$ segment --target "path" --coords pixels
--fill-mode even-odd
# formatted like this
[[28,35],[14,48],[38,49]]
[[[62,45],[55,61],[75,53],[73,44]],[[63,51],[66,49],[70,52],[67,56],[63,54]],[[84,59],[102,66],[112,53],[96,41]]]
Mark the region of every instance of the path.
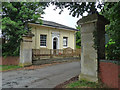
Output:
[[57,85],[67,80],[68,80],[73,77],[80,74],[80,62],[68,62],[70,63],[56,64],[58,65],[48,66],[40,69],[30,70],[23,70],[13,71],[3,72],[2,75],[2,84],[3,88],[25,88],[23,87],[32,88],[53,88]]

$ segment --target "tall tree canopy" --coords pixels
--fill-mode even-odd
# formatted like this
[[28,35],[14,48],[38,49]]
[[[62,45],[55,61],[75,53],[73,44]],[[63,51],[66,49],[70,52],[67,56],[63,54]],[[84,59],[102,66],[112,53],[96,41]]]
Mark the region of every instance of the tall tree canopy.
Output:
[[26,31],[28,30],[24,30],[26,29],[25,26],[29,22],[34,22],[40,18],[40,15],[43,14],[43,9],[45,9],[45,6],[49,5],[46,3],[41,3],[33,2],[35,3],[27,2],[13,2],[7,3],[9,2],[3,2],[2,5],[2,32],[3,38],[7,39],[7,41],[5,44],[4,42],[2,47],[3,51],[3,56],[7,56],[11,55],[12,56],[19,55],[19,50],[20,42],[22,38],[22,35],[28,32]]

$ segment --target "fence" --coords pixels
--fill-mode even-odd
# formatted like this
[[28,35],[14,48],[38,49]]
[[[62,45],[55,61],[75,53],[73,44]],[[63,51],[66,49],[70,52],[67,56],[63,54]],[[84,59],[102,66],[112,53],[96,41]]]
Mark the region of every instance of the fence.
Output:
[[60,58],[73,57],[80,57],[81,55],[81,49],[34,49],[32,50],[33,60],[40,59],[38,60],[43,59],[56,58]]

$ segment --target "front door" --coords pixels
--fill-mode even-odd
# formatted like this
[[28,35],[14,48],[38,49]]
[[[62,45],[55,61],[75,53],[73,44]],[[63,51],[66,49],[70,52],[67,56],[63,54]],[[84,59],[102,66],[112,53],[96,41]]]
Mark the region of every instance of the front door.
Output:
[[56,55],[57,49],[57,40],[58,42],[57,38],[54,38],[53,41],[53,54]]
[[54,38],[53,41],[53,49],[57,49],[57,38]]

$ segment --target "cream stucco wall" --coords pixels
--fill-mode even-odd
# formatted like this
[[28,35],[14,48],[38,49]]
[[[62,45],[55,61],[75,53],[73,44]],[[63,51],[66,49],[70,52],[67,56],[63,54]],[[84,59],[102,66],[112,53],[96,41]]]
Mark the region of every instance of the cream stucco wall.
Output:
[[[52,33],[55,32],[59,33],[59,48],[57,49],[63,49],[64,48],[63,45],[63,37],[68,37],[68,46],[66,47],[69,47],[73,49],[75,49],[76,45],[75,40],[76,42],[75,37],[75,32],[77,31],[72,30],[58,29],[50,27],[42,26],[35,24],[30,24],[28,25],[32,27],[32,31],[31,32],[35,35],[32,39],[33,43],[32,41],[32,47],[33,49],[37,49],[44,48],[53,49],[52,44],[53,43],[52,40]],[[40,44],[40,34],[47,35],[47,46],[45,47],[41,47]]]

